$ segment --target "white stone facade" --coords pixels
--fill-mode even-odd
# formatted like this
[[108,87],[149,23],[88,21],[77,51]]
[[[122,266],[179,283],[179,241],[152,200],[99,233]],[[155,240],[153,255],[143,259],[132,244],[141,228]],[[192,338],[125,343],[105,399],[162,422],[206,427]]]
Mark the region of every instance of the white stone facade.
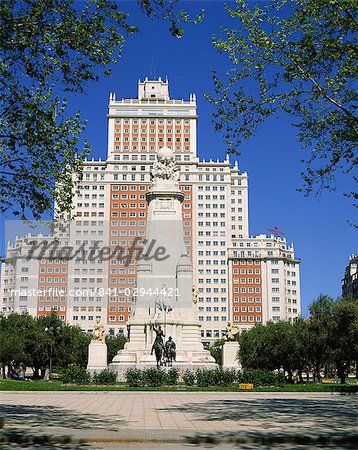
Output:
[[230,300],[231,308],[230,321],[243,330],[251,327],[256,323],[264,323],[268,321],[293,320],[301,314],[300,303],[300,274],[299,270],[300,260],[295,258],[293,245],[288,246],[285,238],[274,235],[267,236],[262,234],[242,239],[234,239],[229,250],[229,270],[231,278]]
[[[197,157],[197,106],[195,94],[190,94],[188,101],[170,99],[168,81],[146,79],[138,84],[138,98],[116,100],[116,94],[110,94],[108,116],[108,151],[106,160],[88,160],[84,165],[84,174],[78,193],[74,193],[73,217],[68,234],[58,237],[61,241],[77,247],[82,244],[129,248],[135,239],[144,239],[147,216],[147,204],[145,195],[149,188],[151,178],[150,171],[160,147],[171,148],[180,167],[180,189],[184,196],[182,208],[184,239],[193,264],[193,284],[197,294],[197,310],[203,340],[209,343],[222,336],[228,320],[233,320],[234,313],[233,272],[234,251],[247,251],[247,244],[258,245],[251,250],[260,252],[260,306],[256,305],[261,324],[268,320],[292,319],[300,314],[299,261],[295,259],[293,248],[279,242],[277,237],[249,237],[248,175],[239,169],[237,162],[231,164],[228,157],[222,161],[206,161]],[[136,286],[136,263],[132,260],[127,267],[119,261],[77,261],[73,259],[57,268],[55,263],[50,265],[37,261],[27,263],[30,275],[27,283],[18,281],[25,278],[21,261],[14,266],[3,264],[1,278],[1,308],[3,312],[26,310],[35,315],[48,314],[51,309],[57,310],[63,319],[92,333],[94,323],[98,320],[106,324],[108,333],[126,332],[126,322],[133,313],[134,303],[130,295],[110,295],[111,290]],[[8,290],[12,285],[37,286],[41,284],[47,286],[62,285],[67,295],[41,299],[37,298],[21,302],[17,299],[9,300]],[[97,288],[93,295],[69,295],[79,289],[91,289]],[[8,255],[16,251],[9,245]],[[62,277],[56,277],[54,270],[60,271]],[[279,279],[277,285],[273,286],[273,278]],[[241,328],[247,326],[238,322]],[[278,269],[278,274],[271,272]]]

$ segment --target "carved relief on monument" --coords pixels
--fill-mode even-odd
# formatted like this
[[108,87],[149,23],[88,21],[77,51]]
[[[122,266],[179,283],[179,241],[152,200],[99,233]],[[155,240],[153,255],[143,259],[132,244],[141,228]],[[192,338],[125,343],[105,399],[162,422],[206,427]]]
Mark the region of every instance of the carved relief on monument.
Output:
[[158,199],[157,201],[157,205],[158,209],[163,210],[168,210],[173,209],[173,201],[171,200],[162,199]]
[[157,157],[157,161],[155,161],[151,170],[151,174],[153,181],[158,179],[162,180],[179,181],[180,175],[180,169],[176,161],[173,153],[170,149],[163,147],[158,152]]

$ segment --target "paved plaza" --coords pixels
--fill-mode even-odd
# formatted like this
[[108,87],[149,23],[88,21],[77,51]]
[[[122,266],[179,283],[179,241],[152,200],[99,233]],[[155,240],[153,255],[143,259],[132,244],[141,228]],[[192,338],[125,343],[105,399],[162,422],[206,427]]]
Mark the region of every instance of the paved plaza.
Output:
[[281,439],[285,436],[299,444],[301,439],[306,437],[319,443],[321,438],[327,439],[327,445],[330,441],[352,443],[357,437],[356,431],[357,417],[357,396],[322,393],[253,393],[211,392],[70,392],[0,392],[1,414],[6,415],[6,426],[3,432],[10,432],[44,434],[52,436],[69,436],[73,442],[184,442],[200,444],[214,442],[237,442],[237,438],[247,442],[263,439],[263,443]]

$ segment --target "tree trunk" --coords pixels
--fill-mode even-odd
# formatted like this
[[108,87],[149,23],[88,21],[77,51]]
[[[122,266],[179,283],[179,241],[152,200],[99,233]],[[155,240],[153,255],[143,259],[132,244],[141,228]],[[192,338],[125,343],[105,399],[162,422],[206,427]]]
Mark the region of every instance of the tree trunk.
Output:
[[317,365],[315,369],[316,372],[317,382],[320,382],[321,380],[320,367],[321,369],[320,365]]
[[346,382],[346,371],[344,365],[345,364],[337,364],[337,374],[340,379],[340,383],[343,384],[347,383]]
[[302,384],[304,383],[302,372],[302,369],[299,369],[298,372],[299,383]]
[[293,384],[294,383],[293,378],[293,373],[291,369],[287,369],[288,376],[287,381],[289,384]]

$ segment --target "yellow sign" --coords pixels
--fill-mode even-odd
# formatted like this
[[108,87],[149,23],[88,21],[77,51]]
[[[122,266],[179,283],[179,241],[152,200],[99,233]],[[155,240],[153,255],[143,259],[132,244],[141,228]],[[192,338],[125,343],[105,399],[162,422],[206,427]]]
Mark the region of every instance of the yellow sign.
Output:
[[250,383],[240,383],[239,385],[239,389],[242,390],[250,390],[254,389],[254,385]]

